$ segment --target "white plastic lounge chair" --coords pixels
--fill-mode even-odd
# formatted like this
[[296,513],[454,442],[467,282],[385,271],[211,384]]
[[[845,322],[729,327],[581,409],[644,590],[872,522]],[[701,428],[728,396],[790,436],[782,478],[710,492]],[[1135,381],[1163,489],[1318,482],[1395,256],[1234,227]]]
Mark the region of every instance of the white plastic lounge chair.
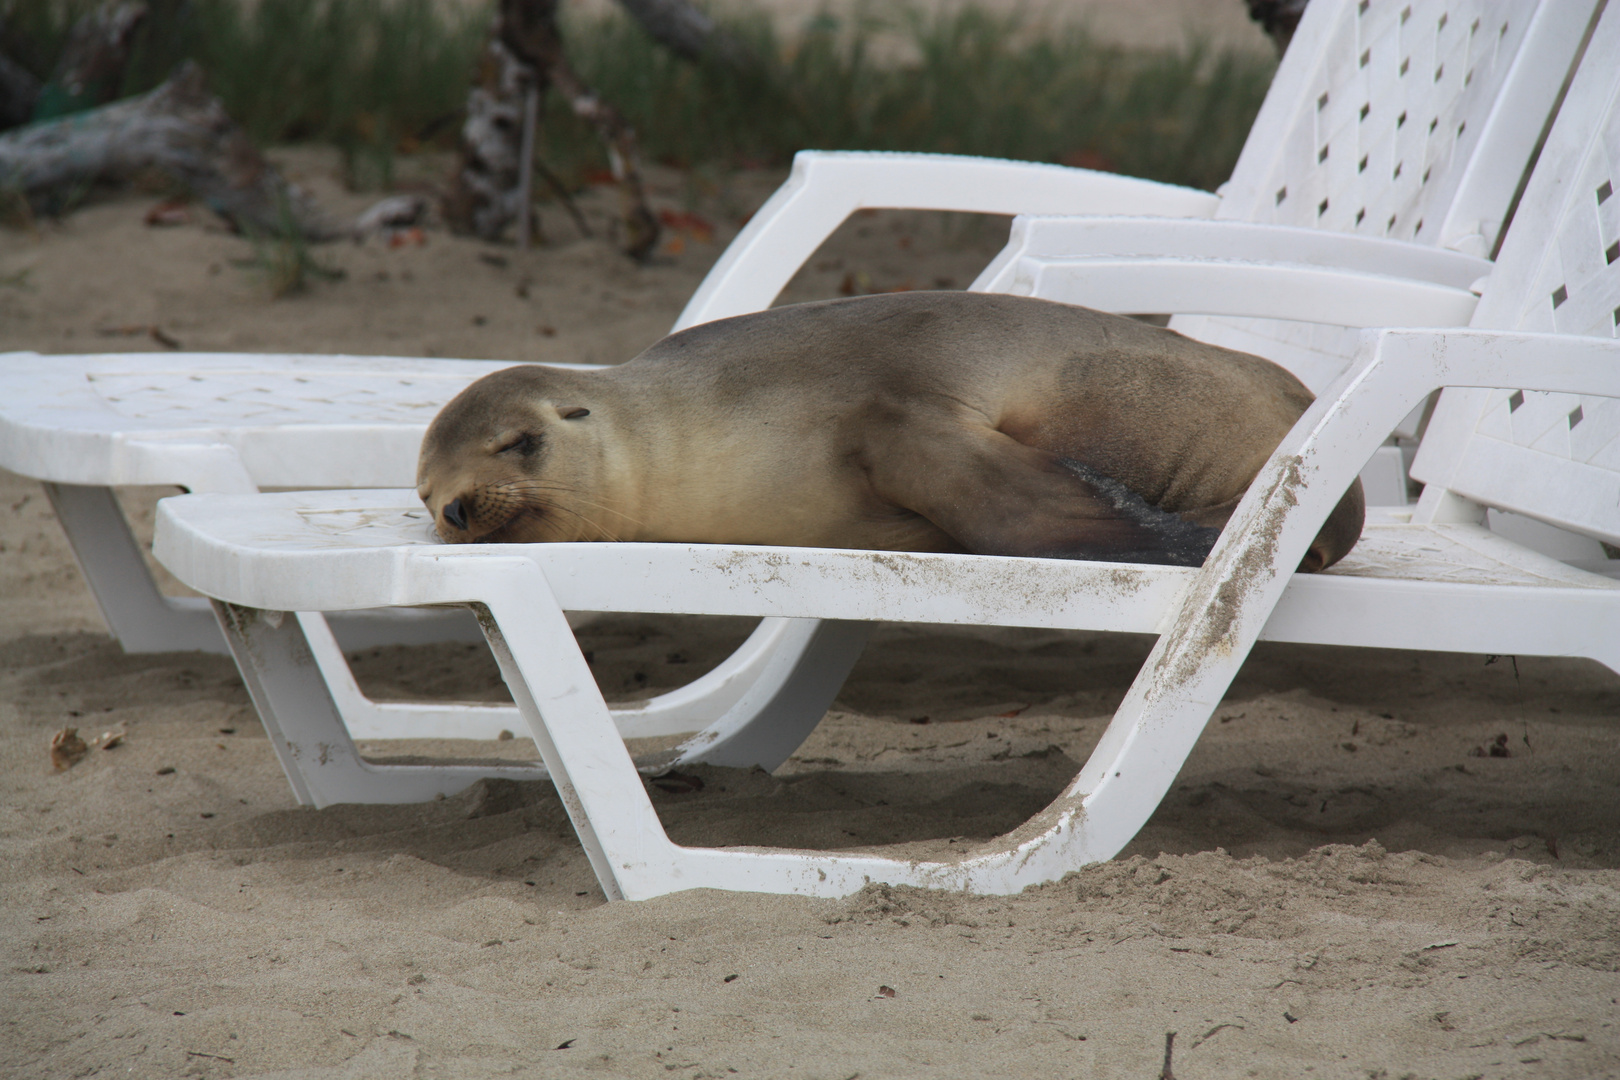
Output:
[[[415,444],[432,413],[462,384],[489,369],[465,362],[161,355],[50,357],[16,354],[0,359],[0,466],[43,479],[109,624],[129,651],[223,647],[211,621],[197,605],[160,597],[109,489],[116,483],[180,484],[196,491],[247,490],[254,486],[330,487],[411,484]],[[1303,192],[1323,166],[1315,140],[1321,113],[1296,108],[1301,86],[1357,96],[1377,81],[1379,103],[1419,98],[1472,126],[1469,137],[1450,139],[1421,198],[1441,209],[1459,191],[1501,215],[1525,164],[1576,50],[1594,0],[1418,0],[1404,21],[1386,12],[1390,0],[1317,0],[1280,71],[1243,157],[1265,168],[1250,182],[1235,174],[1234,188],[1263,186],[1279,173]],[[853,209],[863,206],[908,206],[993,212],[1086,210],[1185,215],[1240,214],[1231,198],[1085,170],[933,155],[805,155],[796,160],[794,177],[750,223],[690,304],[679,325],[767,303],[807,254]],[[734,657],[704,679],[618,716],[627,735],[690,731],[716,718],[733,741],[744,736],[750,716],[765,726],[814,724],[861,649],[861,629],[768,620]],[[367,701],[354,684],[333,635],[312,624],[307,635],[352,733],[365,737],[446,736],[491,737],[518,720],[512,708],[385,705]],[[1469,300],[1457,294],[1485,268],[1465,256],[1334,237],[1288,246],[1292,262],[1396,274],[1439,285],[1453,314],[1413,321],[1443,325],[1463,322]],[[1477,20],[1498,29],[1492,51],[1469,70],[1466,85],[1449,78],[1420,89],[1391,63],[1360,60],[1422,37],[1416,28],[1444,12],[1458,26]],[[409,628],[352,616],[336,624],[345,644],[429,639],[446,634],[444,619],[423,618]],[[1279,248],[1277,232],[1220,240],[1228,258],[1269,257]],[[1497,103],[1506,97],[1520,104],[1506,114]]]
[[[1609,241],[1620,235],[1612,148],[1620,144],[1620,63],[1582,66],[1470,330],[1369,330],[1355,363],[1303,417],[1262,470],[1202,569],[969,556],[665,544],[437,545],[412,491],[184,496],[160,504],[156,553],[178,577],[214,598],[267,727],[282,752],[315,753],[303,736],[337,730],[337,716],[287,609],[414,604],[473,605],[608,897],[636,899],[697,887],[842,896],[873,880],[1006,894],[1115,854],[1154,811],[1257,638],[1329,644],[1591,657],[1620,672],[1620,583],[1516,546],[1473,523],[1486,505],[1527,514],[1620,543],[1620,260]],[[1086,766],[1054,804],[1020,829],[955,860],[932,862],[810,851],[680,848],[667,838],[562,613],[573,608],[1086,628],[1158,633],[1159,640]],[[1420,465],[1432,481],[1410,524],[1371,524],[1356,551],[1326,574],[1294,576],[1292,569],[1362,463],[1413,404],[1442,387],[1487,388],[1446,398]],[[353,778],[413,799],[441,790],[431,769],[365,765],[348,742],[319,747]],[[1596,28],[1595,55],[1620,57],[1620,14]]]

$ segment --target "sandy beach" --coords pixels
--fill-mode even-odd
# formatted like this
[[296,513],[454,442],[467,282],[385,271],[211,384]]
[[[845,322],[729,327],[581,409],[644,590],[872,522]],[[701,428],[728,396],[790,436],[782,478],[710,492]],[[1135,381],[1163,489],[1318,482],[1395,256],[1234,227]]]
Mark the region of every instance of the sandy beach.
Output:
[[[888,1077],[1157,1077],[1171,1031],[1176,1077],[1464,1078],[1620,1077],[1620,676],[1587,661],[1266,645],[1256,649],[1152,822],[1118,858],[1015,897],[986,898],[880,886],[834,901],[698,891],[640,903],[606,903],[550,786],[495,782],[422,806],[298,808],[229,659],[206,654],[125,655],[107,634],[37,483],[0,479],[0,937],[0,1074],[18,1077]],[[561,212],[544,216],[550,244],[525,254],[427,231],[419,242],[326,245],[315,254],[346,277],[273,301],[250,266],[252,247],[203,215],[167,229],[142,224],[154,195],[109,197],[35,231],[0,231],[0,348],[66,352],[163,349],[333,352],[612,362],[660,337],[723,245],[782,176],[751,172],[704,180],[655,169],[653,203],[679,222],[648,266],[632,266],[606,240],[608,193],[585,200],[598,235],[582,239]],[[993,838],[1044,805],[1075,775],[1152,643],[1139,637],[885,625],[815,735],[777,774],[706,768],[701,790],[649,791],[677,842],[934,851]],[[1006,222],[884,213],[854,218],[811,262],[787,298],[833,296],[843,289],[964,287],[1005,238]],[[737,620],[609,617],[579,630],[610,699],[681,684],[720,660],[749,628]],[[505,692],[482,646],[373,649],[352,659],[373,696],[492,700]],[[303,150],[277,156],[333,212],[354,213],[370,199],[341,191],[331,154]],[[124,737],[58,773],[46,744],[63,726]],[[373,754],[533,754],[522,742],[367,744]],[[149,536],[155,489],[123,493],[136,529]]]

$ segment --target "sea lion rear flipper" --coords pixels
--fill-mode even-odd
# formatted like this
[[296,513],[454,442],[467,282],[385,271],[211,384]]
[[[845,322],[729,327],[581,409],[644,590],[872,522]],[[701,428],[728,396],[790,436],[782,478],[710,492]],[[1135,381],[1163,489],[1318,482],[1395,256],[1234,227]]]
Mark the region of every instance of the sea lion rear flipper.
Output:
[[888,464],[870,474],[879,495],[927,518],[973,553],[1199,566],[1219,535],[1219,529],[1195,524],[1152,506],[1122,484],[1081,464],[1020,443],[1001,433],[953,427],[918,440],[924,452],[875,456]]

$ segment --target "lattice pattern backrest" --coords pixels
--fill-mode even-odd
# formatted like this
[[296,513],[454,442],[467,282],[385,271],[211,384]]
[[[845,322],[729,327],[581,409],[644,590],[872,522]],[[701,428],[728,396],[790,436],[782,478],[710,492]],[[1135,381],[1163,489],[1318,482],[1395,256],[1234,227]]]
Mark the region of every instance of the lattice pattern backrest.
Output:
[[[1589,20],[1594,0],[1358,0],[1329,4],[1316,0],[1293,47],[1314,49],[1313,62],[1284,65],[1227,187],[1217,216],[1359,233],[1489,255]],[[1173,326],[1199,339],[1272,357],[1319,391],[1342,370],[1357,345],[1355,333],[1314,324],[1183,316]]]
[[[1620,160],[1620,9],[1611,8],[1598,28],[1520,206],[1475,319],[1474,326],[1620,338]],[[1503,390],[1443,394],[1413,473],[1475,500],[1620,541],[1620,401],[1606,398]]]
[[[1279,154],[1246,157],[1232,178],[1243,194],[1222,207],[1221,215],[1456,246],[1470,234],[1441,237],[1464,163],[1470,160],[1539,4],[1522,0],[1358,0],[1343,12],[1315,78],[1296,107]],[[1470,254],[1487,255],[1502,222],[1497,219],[1467,223],[1478,237]],[[1516,162],[1521,177],[1526,161]]]

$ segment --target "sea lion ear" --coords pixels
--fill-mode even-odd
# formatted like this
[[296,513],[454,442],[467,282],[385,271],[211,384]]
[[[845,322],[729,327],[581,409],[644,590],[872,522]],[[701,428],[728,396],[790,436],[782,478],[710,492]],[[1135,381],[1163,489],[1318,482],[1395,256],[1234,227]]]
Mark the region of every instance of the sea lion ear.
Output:
[[591,414],[589,408],[574,406],[558,406],[558,413],[562,419],[576,419],[585,417]]

